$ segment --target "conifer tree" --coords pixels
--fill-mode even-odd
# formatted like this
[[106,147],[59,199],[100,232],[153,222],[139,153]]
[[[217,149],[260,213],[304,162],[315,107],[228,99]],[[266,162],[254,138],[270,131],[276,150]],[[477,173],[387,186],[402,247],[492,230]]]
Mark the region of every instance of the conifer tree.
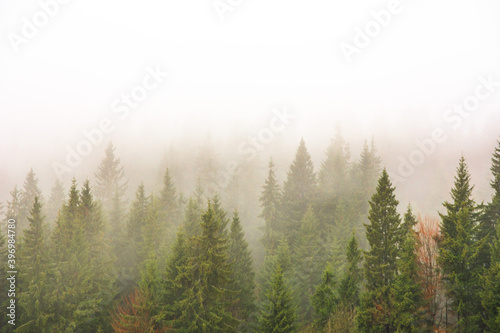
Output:
[[272,280],[277,267],[280,266],[283,273],[286,279],[291,280],[293,271],[292,272],[291,260],[292,262],[291,256],[290,249],[286,240],[284,237],[282,237],[274,254],[266,254],[263,264],[259,273],[258,282],[259,280],[259,308],[262,308],[263,304],[267,299],[265,294],[270,288],[272,284]]
[[309,208],[301,223],[301,227],[298,234],[297,244],[294,257],[293,286],[296,296],[300,312],[299,320],[304,324],[312,320],[313,314],[313,308],[311,302],[311,298],[314,293],[316,286],[321,282],[321,275],[324,269],[325,264],[327,260],[323,242],[321,238],[321,232],[318,227],[318,221],[311,207]]
[[282,205],[282,210],[280,215],[283,219],[287,233],[287,237],[293,252],[297,238],[297,235],[300,228],[300,222],[304,216],[310,203],[315,199],[317,183],[313,163],[305,145],[304,139],[302,139],[297,150],[294,160],[291,165],[283,188]]
[[109,221],[111,227],[110,230],[113,231],[118,230],[121,220],[112,220],[117,217],[116,215],[123,211],[125,204],[123,197],[127,188],[127,182],[124,176],[124,170],[122,166],[120,166],[120,159],[115,156],[115,146],[110,142],[106,148],[104,158],[101,162],[95,174],[96,183],[95,190],[96,197],[102,202],[105,214]]
[[253,271],[253,259],[246,240],[243,231],[238,213],[235,210],[230,228],[228,254],[229,252],[229,264],[233,270],[230,276],[230,289],[235,294],[229,295],[233,300],[232,313],[234,317],[242,322],[240,329],[248,332],[248,325],[256,309],[254,293],[255,291],[255,275]]
[[388,332],[394,331],[392,316],[394,305],[391,299],[391,291],[397,271],[396,263],[399,237],[398,232],[401,221],[397,209],[398,202],[395,197],[394,190],[386,170],[384,169],[379,179],[376,191],[370,202],[369,218],[370,224],[366,225],[366,235],[371,249],[365,252],[364,256],[365,288],[366,289],[357,317],[358,329],[363,332],[375,332],[379,331]]
[[498,141],[498,145],[495,149],[492,158],[492,164],[490,169],[492,173],[493,177],[490,185],[493,190],[493,194],[491,202],[486,205],[483,213],[480,219],[480,223],[478,227],[478,239],[484,239],[487,245],[481,254],[481,261],[485,268],[490,267],[490,247],[494,242],[497,236],[496,231],[496,226],[500,220],[500,141]]
[[31,217],[28,218],[29,224],[23,235],[24,240],[23,245],[19,251],[19,257],[22,263],[23,267],[20,278],[20,285],[21,289],[19,300],[22,307],[21,324],[16,331],[23,332],[52,332],[49,328],[51,319],[53,319],[53,313],[50,312],[51,306],[49,298],[51,288],[50,283],[51,276],[50,271],[50,263],[48,259],[48,247],[44,222],[44,217],[42,214],[42,206],[36,195],[31,212]]
[[201,233],[201,218],[202,212],[201,207],[198,202],[195,198],[190,198],[184,212],[184,218],[183,227],[185,231],[187,237],[195,236],[199,236]]
[[160,215],[161,223],[164,224],[165,231],[170,230],[172,233],[176,230],[180,223],[179,219],[180,221],[178,206],[179,203],[176,189],[171,177],[169,169],[167,167],[163,180],[163,187],[160,194],[159,199],[159,203]]
[[340,129],[339,127],[335,136],[327,150],[325,160],[322,164],[319,174],[319,187],[323,195],[330,198],[337,194],[343,194],[346,189],[349,167],[350,154],[349,147],[342,136]]
[[358,180],[358,190],[361,204],[360,208],[361,212],[366,213],[370,207],[367,204],[370,195],[374,190],[377,184],[377,179],[380,169],[380,159],[377,154],[377,150],[373,138],[372,139],[370,145],[365,141],[356,170],[356,176]]
[[295,314],[296,308],[293,303],[290,291],[280,266],[278,265],[274,273],[271,288],[268,290],[267,295],[268,302],[261,316],[260,323],[260,332],[267,333],[273,333],[275,332],[286,333],[295,331]]
[[25,179],[22,190],[20,194],[20,209],[18,218],[16,224],[17,229],[18,233],[22,234],[23,230],[27,227],[28,223],[28,218],[30,211],[33,206],[34,198],[38,196],[39,201],[43,201],[41,191],[38,186],[38,179],[34,172],[31,168]]
[[343,274],[338,287],[338,291],[340,302],[347,307],[353,308],[359,305],[360,287],[363,277],[360,265],[362,260],[362,253],[359,247],[357,239],[353,233],[346,250],[347,268]]
[[130,253],[128,254],[130,266],[129,268],[132,281],[137,281],[139,274],[139,267],[141,262],[145,259],[143,250],[144,242],[144,236],[143,229],[146,224],[148,217],[148,213],[150,200],[145,193],[144,185],[141,183],[136,192],[135,200],[132,202],[127,223],[127,230],[128,238],[131,244],[128,247]]
[[338,304],[339,300],[336,291],[337,283],[333,269],[331,265],[327,265],[322,275],[321,283],[316,287],[315,292],[312,298],[312,302],[315,312],[316,322],[315,324],[320,331],[324,329],[327,323]]
[[10,190],[10,194],[11,198],[7,203],[7,210],[5,216],[5,222],[6,224],[9,219],[16,219],[16,224],[19,219],[21,212],[22,209],[21,204],[21,193],[18,189],[17,184],[11,192]]
[[52,241],[52,256],[55,260],[54,285],[52,304],[53,303],[54,323],[51,327],[51,331],[62,331],[82,329],[88,321],[94,314],[92,300],[89,296],[92,292],[92,269],[89,264],[89,248],[84,226],[82,222],[81,198],[75,181],[73,178],[67,204],[63,206],[62,211],[58,218]]
[[483,315],[483,322],[488,332],[496,332],[500,331],[500,224],[497,224],[496,229],[497,235],[491,248],[491,265],[485,274],[481,278],[482,291],[480,295],[482,304],[484,310]]
[[267,178],[261,192],[260,200],[262,211],[259,217],[265,220],[264,234],[262,240],[267,253],[271,253],[276,250],[279,240],[282,236],[285,230],[281,224],[282,221],[279,215],[280,211],[280,205],[281,195],[280,188],[275,173],[275,165],[271,158],[268,168],[269,169]]
[[417,247],[417,238],[414,231],[410,230],[406,234],[406,238],[401,247],[401,256],[397,263],[399,273],[394,283],[393,293],[394,297],[394,326],[398,332],[409,332],[407,333],[430,331],[429,327],[426,331],[425,324],[425,316],[424,301],[422,287],[419,280],[419,275],[418,260],[416,251]]
[[105,329],[107,325],[105,316],[108,310],[112,296],[112,284],[115,278],[112,261],[106,250],[108,246],[103,238],[104,228],[105,228],[99,204],[94,201],[88,181],[85,182],[81,192],[77,191],[76,181],[73,179],[67,204],[63,206],[54,231],[52,242],[52,256],[55,262],[53,299],[55,318],[51,331],[77,330],[82,331],[96,331],[100,328]]
[[57,220],[57,215],[64,203],[65,198],[65,194],[63,185],[61,181],[57,180],[51,189],[51,191],[47,205],[47,220],[49,223],[53,223]]
[[183,229],[179,229],[176,239],[173,245],[171,253],[165,266],[163,284],[161,306],[163,306],[167,323],[174,327],[174,321],[182,315],[181,302],[189,285],[189,281],[187,273],[188,263],[190,256],[187,237]]
[[202,215],[202,232],[200,236],[194,237],[190,245],[193,246],[192,253],[188,263],[187,272],[190,287],[186,291],[180,305],[182,315],[174,322],[174,327],[183,332],[234,332],[238,322],[232,315],[230,311],[230,305],[227,300],[232,292],[228,289],[230,280],[231,268],[228,262],[228,256],[227,252],[228,240],[226,233],[221,229],[221,214],[215,211],[210,201],[207,209]]
[[441,227],[442,236],[439,241],[439,255],[438,259],[443,272],[443,277],[447,290],[447,295],[451,301],[451,309],[457,313],[457,329],[462,332],[472,332],[481,324],[480,315],[480,300],[479,296],[480,286],[477,282],[483,270],[479,255],[483,250],[485,243],[477,238],[478,228],[477,224],[479,215],[477,207],[472,197],[473,186],[470,185],[470,175],[464,157],[461,157],[457,171],[454,187],[451,191],[452,202],[445,202],[446,214],[440,214],[442,220]]
[[417,217],[413,214],[411,205],[409,204],[407,208],[407,210],[404,216],[403,221],[400,228],[401,232],[400,237],[400,242],[402,246],[404,242],[405,242],[407,234],[410,232],[417,223]]

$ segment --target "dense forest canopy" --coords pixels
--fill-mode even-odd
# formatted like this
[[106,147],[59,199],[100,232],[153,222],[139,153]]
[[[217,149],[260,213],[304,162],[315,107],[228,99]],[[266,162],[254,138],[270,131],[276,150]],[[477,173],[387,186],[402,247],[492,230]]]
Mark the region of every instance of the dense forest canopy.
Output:
[[[217,177],[222,162],[213,146],[203,145],[196,154],[198,173],[187,172],[174,147],[167,150],[154,188],[139,184],[130,197],[126,166],[120,159],[112,142],[108,145],[91,179],[72,179],[69,185],[57,180],[48,193],[41,191],[36,170],[29,170],[22,184],[13,188],[5,205],[0,246],[5,258],[13,238],[6,232],[15,219],[18,278],[18,324],[15,331],[24,332],[331,332],[432,332],[436,330],[451,330],[459,332],[497,332],[500,328],[500,241],[500,141],[492,152],[490,173],[491,198],[483,203],[477,200],[466,156],[457,155],[455,176],[448,197],[442,198],[440,213],[430,214],[419,212],[412,204],[401,205],[392,179],[373,139],[366,140],[359,155],[354,155],[339,130],[330,143],[320,164],[314,164],[305,139],[300,140],[286,170],[280,170],[274,159],[270,159],[262,172],[255,161],[239,165],[225,186],[221,186]],[[7,268],[3,266],[1,284],[8,289]],[[8,316],[0,320],[3,331],[9,331]],[[178,189],[178,181],[187,184],[191,185],[188,191]],[[0,299],[4,307],[10,302],[5,293]]]

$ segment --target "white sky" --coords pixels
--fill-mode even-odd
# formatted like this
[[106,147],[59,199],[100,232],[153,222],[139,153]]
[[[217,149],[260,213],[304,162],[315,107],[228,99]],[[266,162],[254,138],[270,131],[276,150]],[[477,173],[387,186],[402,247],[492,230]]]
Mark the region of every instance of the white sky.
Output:
[[[135,137],[165,133],[176,135],[207,128],[224,134],[233,123],[254,124],[256,120],[268,117],[272,107],[285,104],[302,116],[298,126],[300,134],[314,138],[316,127],[336,119],[355,119],[362,136],[374,133],[373,115],[381,112],[397,126],[397,120],[421,116],[435,123],[444,110],[473,92],[479,76],[491,74],[500,81],[500,2],[493,0],[401,0],[402,12],[394,16],[390,23],[349,65],[339,49],[340,42],[352,43],[356,26],[363,28],[371,19],[370,12],[387,8],[389,1],[276,0],[272,1],[242,0],[221,22],[210,0],[199,1],[119,0],[74,0],[62,6],[56,15],[16,53],[7,37],[8,33],[20,34],[24,16],[30,19],[41,9],[38,1],[18,0],[0,0],[0,156],[0,184],[10,187],[20,180],[11,180],[20,165],[23,176],[31,164],[50,164],[51,160],[63,157],[66,144],[75,145],[81,138],[80,130],[96,127],[100,120],[111,115],[110,105],[121,93],[128,92],[145,77],[145,67],[159,65],[170,73],[170,77],[141,104],[123,124],[117,124],[117,132]],[[500,90],[485,103],[474,117],[478,123],[498,113]],[[410,123],[401,124],[403,133],[410,128],[417,131]]]

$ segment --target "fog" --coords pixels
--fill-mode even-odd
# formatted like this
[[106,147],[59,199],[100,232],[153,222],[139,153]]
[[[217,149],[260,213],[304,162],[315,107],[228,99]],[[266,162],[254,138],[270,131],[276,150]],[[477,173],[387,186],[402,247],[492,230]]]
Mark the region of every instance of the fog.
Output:
[[[402,204],[411,202],[419,212],[436,213],[448,196],[459,157],[463,154],[470,166],[477,200],[489,200],[490,158],[500,133],[499,86],[500,26],[494,14],[500,5],[493,1],[402,1],[400,10],[380,32],[348,59],[342,51],[342,43],[353,44],[358,30],[374,19],[371,12],[385,10],[388,3],[365,1],[337,4],[325,0],[306,3],[278,1],[265,4],[249,0],[238,3],[222,14],[209,2],[172,2],[94,1],[60,3],[45,24],[26,37],[26,20],[33,23],[34,15],[43,10],[37,1],[0,2],[1,39],[0,58],[0,152],[3,157],[0,166],[0,201],[6,201],[14,185],[21,186],[27,172],[33,167],[45,196],[59,175],[67,188],[73,175],[80,181],[93,177],[108,142],[113,142],[129,182],[128,190],[131,197],[140,182],[144,181],[148,190],[156,190],[163,167],[177,168],[174,181],[186,196],[192,192],[199,172],[196,157],[207,143],[214,148],[220,178],[232,160],[250,162],[257,172],[256,187],[263,184],[268,158],[276,159],[278,173],[283,181],[300,139],[304,139],[318,171],[325,156],[325,150],[339,128],[350,146],[352,161],[356,161],[365,141],[373,138],[384,166],[392,177]],[[83,133],[99,130],[103,119],[109,132],[96,137],[85,156],[62,174],[54,170],[57,163],[67,165],[68,149],[74,150],[87,139]],[[158,77],[148,79],[149,88],[134,107],[126,106],[122,96],[131,94],[154,71]],[[453,105],[466,103],[488,79],[494,83],[480,89],[485,98],[460,114]],[[412,153],[424,158],[401,175],[402,158],[408,161]],[[421,155],[419,145],[431,139],[437,128],[442,142],[434,142]],[[277,112],[292,115],[284,122],[279,120],[279,132],[271,129]],[[260,135],[266,138],[257,151],[245,142]],[[241,145],[255,152],[241,154]]]

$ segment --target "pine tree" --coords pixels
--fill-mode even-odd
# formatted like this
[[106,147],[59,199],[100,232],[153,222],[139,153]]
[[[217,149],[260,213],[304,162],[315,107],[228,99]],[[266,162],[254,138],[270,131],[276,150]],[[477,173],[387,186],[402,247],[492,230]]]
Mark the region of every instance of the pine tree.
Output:
[[39,201],[43,201],[41,191],[38,186],[38,179],[34,172],[31,168],[27,175],[24,183],[23,188],[20,194],[20,209],[18,219],[16,223],[18,233],[21,234],[26,227],[28,223],[28,217],[34,201],[35,196],[39,198]]
[[164,272],[162,301],[159,303],[163,306],[166,317],[166,321],[172,326],[174,325],[176,319],[182,315],[181,302],[182,301],[186,291],[189,287],[189,281],[187,273],[188,263],[190,256],[187,237],[184,231],[180,229],[177,234],[177,236],[172,248],[171,253],[166,263]]
[[485,243],[488,244],[482,252],[480,257],[483,265],[487,268],[490,266],[490,253],[489,248],[494,242],[496,238],[496,226],[499,222],[500,218],[500,141],[498,141],[498,146],[496,147],[492,157],[492,165],[490,169],[492,173],[493,178],[489,185],[494,190],[491,202],[486,205],[484,212],[481,217],[478,229],[478,239],[485,239]]
[[343,194],[346,189],[349,168],[350,152],[349,147],[342,136],[340,129],[339,127],[335,136],[327,150],[325,160],[322,164],[319,174],[319,187],[323,195],[330,198],[338,194]]
[[22,311],[21,324],[16,331],[23,332],[51,332],[49,324],[54,314],[50,312],[50,308],[49,297],[51,288],[50,285],[50,263],[48,259],[48,251],[45,227],[41,204],[36,195],[33,205],[30,218],[28,218],[29,226],[25,231],[23,237],[24,238],[23,245],[19,251],[19,257],[23,267],[20,277],[20,291],[19,302],[22,307]]
[[439,242],[439,262],[444,274],[443,279],[447,288],[447,295],[451,300],[451,307],[457,314],[457,327],[460,332],[473,332],[480,323],[480,304],[478,279],[483,270],[479,255],[485,246],[484,240],[477,240],[479,211],[472,197],[473,186],[470,185],[470,175],[463,156],[459,163],[454,187],[451,191],[452,202],[446,202],[442,205],[447,209],[447,214],[440,214],[442,220],[441,227],[442,235]]
[[54,288],[51,299],[55,316],[54,323],[51,327],[51,331],[65,331],[69,330],[86,331],[95,331],[107,323],[104,317],[107,312],[112,294],[112,283],[115,278],[110,258],[106,252],[107,246],[103,239],[104,226],[99,206],[93,199],[88,181],[86,181],[80,193],[77,189],[76,181],[73,179],[69,195],[68,203],[64,205],[59,216],[53,235],[51,257],[55,260],[54,281]]
[[263,303],[267,301],[265,293],[271,288],[273,276],[277,267],[280,266],[284,275],[287,280],[291,280],[293,271],[292,270],[290,249],[286,240],[283,236],[278,244],[277,248],[274,254],[266,254],[263,265],[260,270],[258,278],[259,302],[259,308],[263,308]]
[[347,246],[346,254],[347,262],[347,268],[340,281],[338,288],[339,299],[342,304],[347,307],[353,308],[359,305],[360,287],[363,277],[360,266],[362,259],[362,253],[359,247],[357,239],[353,233],[351,238]]
[[395,189],[392,185],[386,170],[384,169],[378,183],[377,189],[370,202],[369,220],[370,224],[366,225],[366,235],[371,249],[365,252],[364,270],[365,274],[365,292],[357,318],[358,328],[363,332],[375,332],[379,331],[390,332],[394,331],[392,316],[394,309],[391,298],[391,291],[397,271],[396,263],[399,237],[398,232],[401,221],[397,209],[398,202],[394,193]]
[[146,224],[148,216],[148,212],[150,200],[145,193],[144,185],[141,183],[136,192],[135,200],[132,202],[127,223],[127,233],[129,242],[131,243],[128,247],[129,250],[128,261],[130,263],[129,270],[130,277],[132,280],[137,282],[139,275],[139,267],[141,262],[146,259],[143,255],[144,237],[143,228]]
[[497,236],[491,249],[491,265],[485,274],[481,278],[482,291],[480,295],[481,296],[482,304],[484,310],[483,315],[483,321],[488,332],[496,332],[500,331],[500,224],[497,224],[496,228]]
[[304,216],[310,203],[312,203],[316,194],[316,176],[314,172],[314,167],[310,156],[308,152],[303,139],[302,139],[297,150],[294,160],[291,165],[283,188],[282,207],[281,216],[285,224],[287,231],[287,237],[293,253],[296,242],[297,235],[300,228],[300,222]]
[[201,233],[201,219],[202,211],[201,207],[196,199],[190,198],[187,205],[185,210],[184,217],[183,227],[187,236],[189,237],[194,236],[199,236]]
[[5,225],[9,219],[16,219],[16,224],[19,219],[21,212],[22,209],[21,204],[21,193],[18,189],[16,185],[12,191],[10,191],[11,198],[7,203],[7,210],[5,216]]
[[401,255],[397,263],[399,274],[396,278],[393,291],[394,303],[394,326],[398,332],[409,332],[407,333],[430,331],[430,328],[425,330],[425,316],[424,301],[422,287],[419,280],[419,275],[418,260],[416,251],[417,247],[417,238],[414,231],[410,230],[406,233],[406,238],[401,247]]
[[255,291],[255,275],[253,271],[253,259],[246,240],[243,231],[238,213],[235,210],[230,228],[228,254],[229,252],[229,264],[233,270],[230,276],[230,289],[235,294],[230,296],[233,300],[232,312],[233,316],[242,322],[240,329],[247,331],[253,315],[256,309],[254,293]]
[[111,230],[116,230],[117,226],[116,226],[120,221],[111,220],[113,216],[112,211],[117,210],[122,211],[125,204],[123,198],[125,192],[127,188],[127,182],[124,178],[124,170],[122,166],[120,166],[120,160],[115,155],[115,146],[110,142],[105,151],[105,156],[95,173],[96,184],[95,191],[96,196],[102,203],[106,216],[110,221]]
[[177,192],[171,177],[169,169],[167,167],[163,180],[163,187],[160,194],[159,199],[160,219],[162,224],[165,231],[169,230],[171,235],[175,231],[180,224],[180,219],[178,207],[179,202]]
[[259,217],[265,220],[264,234],[262,240],[267,253],[271,253],[276,250],[279,240],[282,236],[285,230],[281,224],[282,221],[279,214],[281,196],[280,189],[275,173],[275,166],[271,158],[268,168],[269,169],[267,178],[263,187],[262,185],[262,191],[259,199],[261,204],[262,211]]
[[358,181],[358,191],[360,199],[360,208],[361,212],[366,213],[370,207],[367,204],[370,195],[374,190],[377,184],[377,178],[380,168],[380,159],[377,154],[377,152],[373,138],[370,145],[365,141],[356,170],[356,177]]
[[58,213],[64,203],[65,198],[65,194],[63,185],[61,181],[57,180],[51,189],[51,191],[47,205],[47,220],[50,224],[56,221]]
[[403,219],[403,223],[402,223],[400,228],[401,232],[400,237],[400,241],[401,245],[405,242],[407,234],[411,232],[417,223],[417,217],[413,214],[411,205],[409,204],[406,212]]
[[300,321],[305,324],[312,320],[313,314],[313,308],[311,302],[311,298],[314,293],[316,286],[321,282],[321,275],[324,269],[325,263],[327,260],[325,250],[321,236],[321,232],[318,227],[318,221],[311,207],[309,208],[302,221],[298,236],[296,249],[294,257],[293,286],[299,307],[300,317]]
[[182,315],[175,322],[173,326],[183,332],[234,332],[238,322],[232,315],[227,300],[232,292],[228,289],[230,280],[231,270],[227,256],[228,241],[226,233],[221,229],[221,214],[215,211],[210,201],[207,209],[202,215],[202,232],[200,236],[194,237],[190,243],[193,251],[188,263],[187,272],[190,287],[186,291],[180,305]]
[[296,308],[293,304],[291,295],[282,271],[279,264],[274,273],[272,285],[267,294],[268,302],[261,316],[260,322],[260,332],[265,333],[286,333],[295,331],[295,312]]
[[337,283],[333,269],[331,265],[327,265],[323,273],[321,283],[316,287],[315,292],[312,298],[312,303],[315,311],[316,321],[316,326],[320,331],[324,329],[330,317],[334,312],[339,302],[339,300],[336,291]]

